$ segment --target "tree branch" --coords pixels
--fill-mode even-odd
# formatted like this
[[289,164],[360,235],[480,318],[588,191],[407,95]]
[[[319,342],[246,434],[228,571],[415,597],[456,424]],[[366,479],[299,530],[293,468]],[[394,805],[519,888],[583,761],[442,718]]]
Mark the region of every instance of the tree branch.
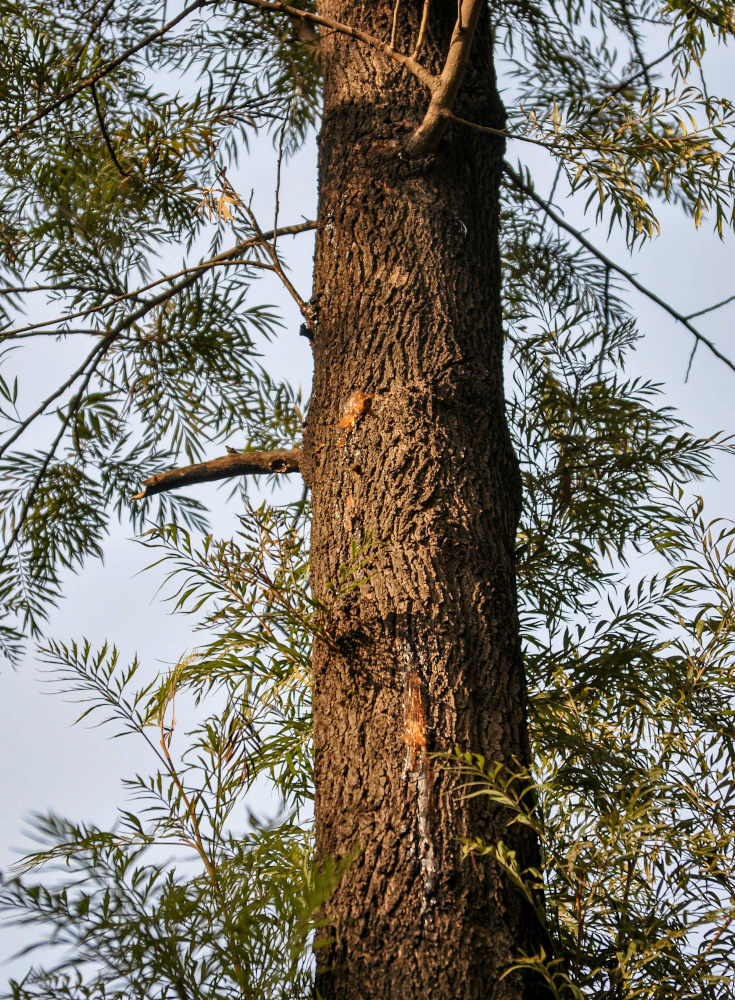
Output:
[[[423,84],[431,89],[437,85],[437,77],[424,67],[412,56],[408,56],[391,48],[390,43],[328,16],[315,14],[276,0],[239,0],[237,1],[258,9],[284,14],[289,17],[327,28],[336,33],[345,35],[363,43],[383,53],[405,68]],[[481,0],[469,0],[470,3],[481,5]]]
[[[121,294],[98,305],[54,318],[0,332],[0,341],[16,337],[75,319],[84,318],[105,310],[124,301],[137,299],[141,294],[167,282],[172,282],[185,277],[186,282],[179,282],[164,294],[164,299],[157,295],[153,304],[159,304],[196,280],[208,270],[236,261],[246,250],[268,243],[276,237],[298,234],[316,229],[316,221],[307,220],[303,222],[257,234],[238,243],[233,247],[207,260],[156,279],[151,282],[132,291]],[[45,288],[61,288],[61,286],[38,286],[39,290]],[[257,262],[248,262],[252,266],[257,266]],[[80,332],[95,333],[93,330]],[[0,294],[5,294],[1,288]]]
[[687,319],[689,320],[717,310],[727,305],[735,300],[735,295],[731,295],[726,298],[710,306],[701,309],[695,312],[688,314]]
[[473,39],[480,13],[484,5],[483,0],[462,0],[458,12],[458,17],[452,36],[445,64],[440,76],[433,78],[431,100],[423,120],[408,141],[405,151],[406,155],[413,158],[423,157],[435,149],[447,126],[447,112],[451,109],[464,78]]
[[686,328],[693,336],[696,342],[704,345],[722,362],[735,372],[735,363],[719,351],[712,341],[707,338],[690,323],[687,316],[673,308],[670,304],[640,283],[633,274],[610,259],[578,230],[567,222],[542,198],[529,186],[523,180],[508,163],[504,162],[503,169],[516,188],[525,194],[541,208],[554,223],[574,237],[582,245],[608,268],[620,275],[633,287],[664,310]]
[[98,121],[107,150],[119,174],[124,178],[131,176],[122,167],[118,159],[109,134],[105,121],[103,113],[98,97],[96,88],[93,82],[90,88],[94,103]]
[[203,463],[171,469],[154,475],[144,481],[142,490],[131,498],[137,500],[190,485],[232,478],[239,476],[280,473],[289,474],[300,471],[300,449],[282,449],[267,451],[232,452],[226,455]]

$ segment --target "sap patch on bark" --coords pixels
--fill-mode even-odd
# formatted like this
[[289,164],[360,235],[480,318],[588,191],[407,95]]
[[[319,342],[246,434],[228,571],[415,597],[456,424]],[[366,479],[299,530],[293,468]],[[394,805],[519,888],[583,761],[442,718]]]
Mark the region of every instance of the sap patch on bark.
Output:
[[337,443],[337,447],[344,447],[348,436],[362,416],[371,410],[373,395],[356,389],[348,398],[344,405],[341,418],[337,426],[344,431]]

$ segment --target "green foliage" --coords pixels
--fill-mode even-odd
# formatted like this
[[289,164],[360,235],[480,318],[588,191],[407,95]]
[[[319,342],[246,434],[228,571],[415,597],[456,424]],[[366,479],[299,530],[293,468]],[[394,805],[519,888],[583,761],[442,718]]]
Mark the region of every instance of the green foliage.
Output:
[[[735,226],[735,164],[733,138],[735,111],[731,100],[710,95],[703,76],[695,80],[711,38],[727,43],[735,32],[735,9],[729,0],[702,5],[688,2],[640,3],[633,8],[626,2],[570,2],[560,4],[512,3],[501,5],[499,40],[506,53],[515,84],[509,108],[508,135],[547,148],[566,172],[574,191],[587,191],[587,206],[597,203],[597,218],[624,225],[630,244],[658,233],[654,202],[656,196],[680,204],[699,225],[703,217],[710,217],[719,235]],[[656,67],[665,61],[671,63],[671,86],[659,86],[656,81]],[[647,38],[661,39],[654,59],[644,55]]]
[[[72,3],[0,4],[7,53],[0,70],[0,238],[4,259],[0,314],[4,322],[0,409],[2,471],[0,573],[4,628],[0,638],[7,656],[18,657],[20,630],[38,634],[48,607],[58,599],[62,571],[101,551],[110,508],[141,526],[148,517],[204,528],[202,505],[179,497],[129,505],[144,478],[162,468],[202,458],[206,444],[236,435],[246,444],[293,446],[303,413],[291,388],[272,382],[257,363],[258,340],[273,335],[280,325],[274,310],[245,301],[254,277],[274,263],[263,259],[263,234],[226,179],[226,173],[259,130],[270,131],[282,157],[297,149],[314,120],[319,70],[310,50],[298,41],[287,18],[239,6],[226,14],[208,3],[194,3],[186,16],[162,24],[160,4],[124,6]],[[16,347],[32,338],[43,346],[45,366],[58,364],[64,374],[46,396],[15,380]],[[37,451],[12,450],[14,442],[31,431],[43,440]],[[23,314],[45,299],[46,313],[42,321],[23,322]],[[235,243],[227,260],[213,260],[225,238]],[[168,274],[173,252],[185,255],[182,270]],[[172,95],[160,91],[163,82],[172,83]]]
[[[308,592],[308,505],[246,505],[236,537],[219,541],[209,536],[202,505],[174,494],[130,504],[143,479],[164,467],[203,458],[212,443],[263,449],[297,445],[304,411],[299,393],[271,377],[258,360],[263,341],[280,327],[276,312],[253,301],[254,279],[265,270],[288,284],[281,248],[227,175],[261,131],[270,134],[277,153],[276,206],[282,166],[316,124],[320,77],[314,42],[278,9],[205,1],[161,15],[159,4],[0,3],[6,57],[0,65],[0,313],[7,327],[0,335],[0,597],[5,613],[0,646],[17,659],[23,634],[40,636],[47,610],[61,595],[63,573],[100,554],[112,514],[132,522],[167,573],[173,606],[200,624],[203,643],[160,677],[137,660],[125,666],[114,647],[42,639],[40,649],[57,687],[82,701],[81,717],[147,744],[153,766],[126,782],[130,800],[111,831],[49,815],[35,820],[40,846],[0,887],[0,909],[57,947],[51,966],[10,985],[11,997],[297,997],[311,991],[310,945],[319,934],[319,911],[343,868],[313,860],[309,650],[315,634],[329,643],[329,611]],[[727,438],[696,438],[661,401],[659,385],[625,373],[639,335],[622,287],[598,258],[546,229],[535,205],[508,182],[503,192],[504,301],[511,376],[509,412],[526,495],[519,535],[519,586],[531,701],[532,773],[513,776],[474,756],[458,759],[470,794],[490,795],[508,810],[508,821],[532,824],[542,841],[543,867],[522,873],[504,843],[473,842],[467,850],[491,852],[522,891],[543,902],[556,952],[516,959],[543,972],[561,996],[606,998],[725,997],[732,994],[733,916],[733,528],[705,523],[690,484],[710,473],[715,454],[732,448]],[[700,68],[707,44],[730,40],[735,8],[722,0],[630,5],[623,0],[539,4],[510,0],[494,6],[510,135],[545,147],[609,226],[621,224],[632,244],[656,233],[655,202],[663,197],[723,233],[733,220],[733,107],[707,90]],[[42,345],[44,366],[61,374],[44,394],[18,375],[28,345]],[[362,539],[329,599],[365,582],[372,542]],[[249,814],[248,796],[268,787],[278,805],[270,823]],[[643,49],[651,38],[661,46],[649,63]]]
[[733,706],[735,702],[735,527],[729,523],[706,524],[701,515],[701,501],[683,505],[681,490],[674,490],[670,505],[679,512],[677,528],[659,543],[665,551],[673,544],[678,562],[661,580],[649,580],[604,601],[587,621],[529,644],[527,662],[531,701],[532,773],[510,775],[476,757],[457,755],[467,795],[489,795],[506,809],[509,823],[528,822],[540,836],[543,861],[541,870],[519,871],[514,855],[501,843],[468,842],[468,850],[492,854],[531,899],[543,898],[554,949],[552,955],[521,956],[518,962],[541,970],[561,997],[722,998],[731,996],[735,970],[735,930],[733,923],[735,872]]
[[[318,926],[318,910],[344,869],[328,862],[319,870],[313,862],[309,817],[312,794],[309,646],[314,610],[307,597],[305,539],[308,509],[302,502],[283,509],[248,508],[237,536],[220,543],[207,536],[198,549],[184,528],[168,525],[150,532],[147,542],[169,566],[175,607],[200,616],[210,641],[162,676],[141,680],[146,671],[139,661],[123,666],[115,648],[51,642],[41,650],[55,687],[83,704],[79,718],[112,725],[114,735],[133,735],[147,744],[154,767],[126,781],[131,807],[121,810],[116,828],[109,831],[51,816],[37,817],[34,830],[42,846],[20,865],[28,873],[43,865],[54,873],[38,884],[21,875],[2,884],[0,907],[21,924],[45,923],[60,954],[50,973],[34,969],[24,981],[11,983],[10,996],[280,997],[305,995],[310,979],[308,947]],[[272,786],[281,802],[275,819],[264,824],[246,810],[247,795],[265,782]],[[192,720],[184,732],[177,716]]]

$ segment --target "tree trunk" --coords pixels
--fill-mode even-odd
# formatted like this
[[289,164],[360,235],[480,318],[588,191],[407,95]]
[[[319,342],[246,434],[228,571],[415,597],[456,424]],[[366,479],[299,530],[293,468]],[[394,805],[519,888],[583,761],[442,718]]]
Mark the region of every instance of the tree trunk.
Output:
[[[519,642],[513,562],[521,486],[504,413],[498,233],[502,140],[452,127],[433,156],[418,161],[401,156],[402,145],[423,116],[429,95],[387,57],[332,32],[321,42],[326,100],[320,142],[320,194],[314,292],[314,383],[301,464],[313,499],[312,579],[315,596],[330,608],[324,622],[330,641],[316,640],[313,658],[317,845],[320,858],[359,852],[327,905],[332,941],[317,951],[317,988],[323,1000],[463,1000],[541,996],[541,985],[518,974],[501,977],[518,952],[536,953],[543,936],[530,908],[488,859],[463,856],[461,838],[503,839],[518,851],[522,867],[536,862],[535,844],[484,799],[467,802],[456,791],[456,780],[433,755],[458,747],[513,766],[527,761],[526,698]],[[457,113],[497,127],[505,120],[495,83],[489,23],[482,15]],[[391,32],[394,1],[320,0],[319,10],[387,39]],[[424,61],[433,71],[441,68],[456,15],[455,2],[433,4]],[[402,0],[396,47],[410,52],[417,34],[422,2]],[[349,570],[360,545],[369,564],[367,582]]]

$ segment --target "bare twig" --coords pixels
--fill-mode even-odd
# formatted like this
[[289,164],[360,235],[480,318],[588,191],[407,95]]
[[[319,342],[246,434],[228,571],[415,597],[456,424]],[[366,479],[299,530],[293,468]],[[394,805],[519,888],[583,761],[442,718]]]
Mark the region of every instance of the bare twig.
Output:
[[240,453],[231,453],[203,463],[167,470],[149,477],[143,484],[144,489],[131,498],[136,500],[191,485],[249,475],[271,474],[275,473],[288,474],[300,471],[300,451],[296,448],[266,451],[252,451]]
[[[233,262],[247,250],[259,245],[263,241],[269,242],[276,236],[296,235],[316,228],[316,221],[306,220],[304,222],[263,233],[240,242],[233,247],[208,260],[157,279],[132,291],[121,294],[99,305],[44,321],[16,328],[0,333],[0,341],[17,337],[31,331],[41,330],[74,319],[87,317],[125,301],[137,299],[141,294],[166,282],[170,282],[183,277],[193,275],[200,278],[207,270]],[[178,292],[182,286],[178,284],[172,287],[172,294]]]
[[106,147],[114,164],[120,175],[124,178],[131,176],[122,167],[118,159],[110,138],[99,101],[95,84],[93,82],[90,87],[94,103],[98,121]]
[[685,317],[689,320],[697,317],[717,310],[727,305],[735,300],[735,295],[732,295],[710,306],[689,314]]
[[310,307],[297,290],[286,274],[276,250],[275,241],[271,242],[269,238],[261,231],[255,215],[249,205],[243,205],[243,209],[248,216],[257,238],[257,244],[262,246],[272,263],[272,268],[288,292],[295,301],[307,324],[311,330],[312,315]]
[[417,59],[422,49],[425,42],[428,24],[428,20],[431,0],[424,0],[422,16],[416,43],[412,56],[413,59]]
[[[278,223],[280,208],[280,197],[283,157],[284,157],[285,135],[285,121],[280,130],[277,162],[274,204],[273,238],[272,244],[275,251],[278,233]],[[289,112],[293,104],[289,103]]]
[[687,316],[677,310],[662,298],[640,283],[632,273],[613,261],[601,251],[577,229],[562,218],[551,206],[523,181],[522,177],[505,161],[502,168],[516,188],[522,192],[543,209],[552,221],[571,235],[608,268],[621,276],[635,289],[655,303],[685,327],[694,337],[697,344],[702,343],[720,360],[735,372],[735,363],[717,349],[713,342],[706,337],[691,324]]
[[395,50],[397,34],[398,19],[401,0],[394,0],[393,16],[390,43],[389,42],[391,50]]
[[481,11],[484,5],[483,0],[462,0],[458,5],[458,18],[451,38],[446,61],[440,76],[432,78],[431,90],[432,94],[429,106],[422,122],[414,132],[406,145],[405,152],[409,157],[418,157],[426,155],[434,150],[447,126],[447,118],[444,112],[450,110],[463,81],[474,35]]
[[648,65],[644,58],[639,34],[636,30],[630,15],[627,2],[622,0],[621,7],[623,15],[631,42],[632,43],[641,72],[644,77],[647,89],[649,93],[649,103],[653,96],[651,80],[649,74]]

